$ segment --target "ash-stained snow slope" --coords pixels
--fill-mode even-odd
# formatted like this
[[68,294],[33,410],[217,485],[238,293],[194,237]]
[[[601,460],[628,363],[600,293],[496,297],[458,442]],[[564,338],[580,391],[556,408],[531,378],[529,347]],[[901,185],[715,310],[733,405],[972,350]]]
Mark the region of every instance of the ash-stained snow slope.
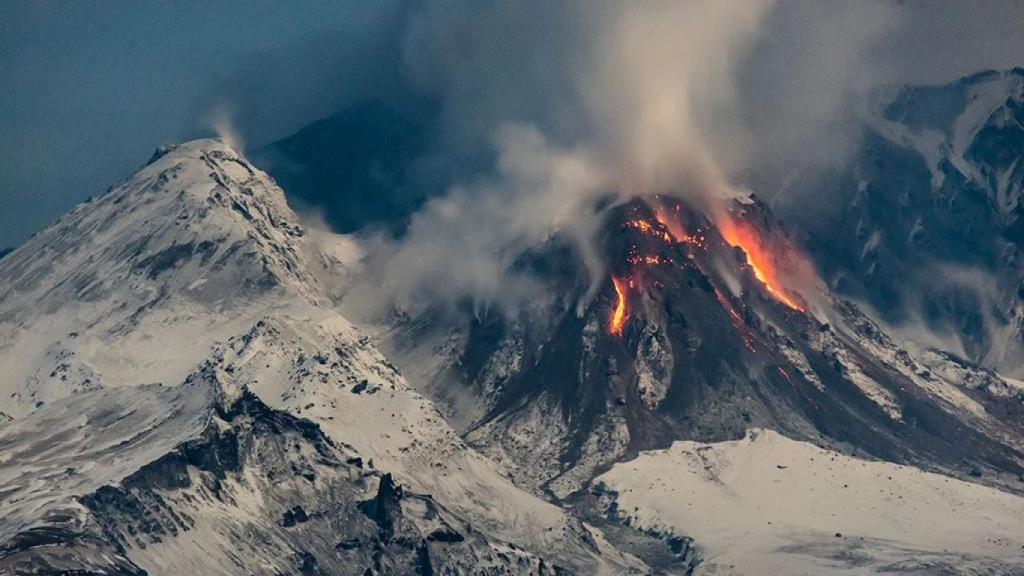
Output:
[[209,420],[208,408],[213,400],[212,389],[202,381],[176,387],[150,385],[99,390],[60,401],[30,417],[12,422],[0,428],[0,540],[7,541],[66,507],[78,508],[71,498],[117,482],[145,465],[158,459],[181,443],[198,437]]
[[321,305],[326,303],[313,273],[323,261],[312,258],[303,239],[305,234],[276,184],[219,141],[203,140],[164,150],[137,174],[101,197],[80,205],[0,262],[0,363],[5,369],[0,385],[1,410],[15,417],[75,392],[99,387],[150,382],[178,383],[208,351],[213,342],[243,331],[260,316],[279,307]]
[[[334,312],[329,294],[354,260],[331,239],[305,232],[274,182],[222,142],[203,140],[159,151],[148,166],[102,197],[83,204],[4,259],[0,265],[0,411],[8,415],[0,426],[0,539],[0,572],[47,574],[75,570],[122,574],[233,573],[318,573],[318,566],[346,566],[345,570],[431,570],[429,557],[460,574],[489,569],[495,573],[630,573],[647,571],[642,562],[618,552],[565,512],[513,487],[491,462],[466,446],[427,400],[418,395],[360,331]],[[328,515],[311,539],[291,537],[280,508],[286,504]],[[395,484],[387,513],[359,507],[354,499],[369,498],[385,473]],[[459,537],[470,544],[444,552],[431,540],[426,521],[439,516],[464,530],[439,536],[449,546]],[[338,526],[363,526],[366,514],[381,530],[355,543],[329,542]],[[346,564],[344,553],[359,556]]]
[[853,575],[887,573],[922,575],[947,574],[1016,574],[1024,572],[1024,498],[972,483],[887,462],[869,461],[822,449],[766,430],[752,430],[741,440],[717,443],[677,442],[669,449],[642,453],[636,460],[618,464],[595,481],[610,514],[634,527],[690,535],[703,549],[704,561],[696,574],[733,575]]

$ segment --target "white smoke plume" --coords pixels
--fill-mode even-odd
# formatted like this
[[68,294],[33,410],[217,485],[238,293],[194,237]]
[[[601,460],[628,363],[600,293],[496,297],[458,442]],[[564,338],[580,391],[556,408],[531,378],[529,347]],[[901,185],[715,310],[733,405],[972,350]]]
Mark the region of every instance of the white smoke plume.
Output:
[[[518,1],[438,0],[420,5],[410,18],[404,40],[405,62],[410,80],[421,92],[442,102],[441,162],[454,163],[494,152],[494,170],[451,189],[447,195],[430,201],[413,218],[408,234],[397,242],[383,236],[368,241],[368,252],[381,272],[354,293],[352,300],[363,307],[376,298],[407,309],[468,298],[486,305],[512,306],[536,297],[528,279],[509,274],[509,266],[523,250],[559,232],[576,240],[587,257],[592,286],[602,278],[602,265],[588,245],[600,218],[594,203],[608,195],[672,194],[703,205],[735,193],[731,177],[755,166],[772,142],[750,127],[749,107],[760,109],[758,95],[740,90],[743,67],[759,63],[752,55],[777,9],[776,1],[660,0],[627,3],[616,0],[522,0]],[[873,30],[842,35],[839,50],[856,53],[852,45],[871,38]],[[833,64],[835,51],[823,46],[825,63]],[[776,98],[788,91],[769,86],[762,89]],[[840,105],[840,94],[824,100]],[[787,72],[780,70],[777,82],[785,82]],[[807,87],[814,99],[825,97]],[[756,127],[776,125],[777,118]]]
[[231,107],[223,103],[221,103],[210,109],[206,116],[206,123],[208,128],[225,144],[234,150],[240,153],[244,153],[245,143],[239,130],[235,128],[234,116]]
[[535,128],[507,125],[498,132],[495,144],[500,151],[496,175],[450,191],[446,196],[431,200],[413,219],[407,234],[399,243],[377,236],[367,248],[380,265],[367,266],[373,278],[349,297],[362,309],[384,295],[403,310],[418,311],[425,305],[470,298],[479,304],[512,308],[542,295],[528,277],[515,275],[509,270],[522,252],[557,232],[570,235],[583,249],[588,266],[595,271],[602,265],[587,249],[596,219],[590,218],[588,201],[608,187],[604,170],[587,151],[556,149]]

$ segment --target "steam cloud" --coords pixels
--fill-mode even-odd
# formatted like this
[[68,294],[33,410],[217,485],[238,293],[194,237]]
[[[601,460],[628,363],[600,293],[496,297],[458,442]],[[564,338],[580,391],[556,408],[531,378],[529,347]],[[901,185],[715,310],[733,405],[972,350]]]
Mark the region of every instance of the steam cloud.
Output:
[[235,126],[232,111],[227,105],[222,103],[211,109],[207,116],[206,121],[209,127],[220,140],[233,149],[243,154],[245,149],[245,144],[241,134]]
[[[449,163],[478,156],[481,149],[494,151],[494,171],[453,187],[446,195],[431,200],[413,219],[407,234],[399,242],[381,235],[367,242],[374,275],[348,299],[362,310],[374,303],[414,310],[437,303],[468,300],[513,308],[539,295],[529,278],[510,272],[511,264],[523,250],[559,233],[574,239],[584,253],[593,288],[603,277],[603,266],[589,245],[601,216],[594,205],[607,195],[673,194],[705,207],[734,193],[736,176],[773,165],[785,151],[764,152],[770,132],[786,121],[797,127],[777,142],[796,150],[799,142],[828,141],[815,122],[839,115],[848,85],[838,81],[839,70],[819,85],[787,66],[788,47],[767,43],[767,57],[751,57],[773,28],[790,28],[795,14],[806,24],[787,41],[821,41],[823,50],[798,62],[812,69],[850,64],[861,57],[885,26],[878,21],[852,30],[831,23],[829,15],[812,6],[809,15],[770,0],[732,3],[709,0],[651,0],[640,3],[583,0],[496,2],[441,0],[420,5],[410,17],[403,40],[405,70],[415,89],[442,102],[438,153]],[[784,82],[796,80],[806,94],[795,94]],[[816,103],[809,116],[804,101]]]

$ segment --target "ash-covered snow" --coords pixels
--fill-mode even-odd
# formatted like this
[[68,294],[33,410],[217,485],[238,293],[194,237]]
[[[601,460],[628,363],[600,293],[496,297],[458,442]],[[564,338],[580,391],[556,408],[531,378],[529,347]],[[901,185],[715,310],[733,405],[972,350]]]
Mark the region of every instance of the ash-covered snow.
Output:
[[300,305],[321,305],[327,302],[306,260],[305,234],[276,184],[219,141],[203,140],[178,146],[105,195],[77,207],[0,262],[0,362],[6,370],[0,389],[6,412],[17,418],[41,405],[91,388],[153,382],[178,383],[209,350],[212,343],[238,333],[267,311]]
[[678,442],[666,450],[642,453],[636,460],[620,463],[597,479],[617,517],[634,527],[692,536],[702,549],[704,561],[694,574],[722,575],[811,574],[824,576],[893,573],[920,575],[1012,574],[1024,570],[1024,499],[998,490],[896,464],[862,460],[783,437],[773,431],[751,430],[743,440],[717,443]]
[[902,416],[902,409],[894,394],[882,386],[864,372],[857,360],[851,352],[836,336],[831,330],[823,330],[817,332],[810,341],[810,345],[813,349],[834,362],[836,366],[842,368],[842,376],[848,381],[852,383],[868,398],[880,407],[894,420],[900,420]]

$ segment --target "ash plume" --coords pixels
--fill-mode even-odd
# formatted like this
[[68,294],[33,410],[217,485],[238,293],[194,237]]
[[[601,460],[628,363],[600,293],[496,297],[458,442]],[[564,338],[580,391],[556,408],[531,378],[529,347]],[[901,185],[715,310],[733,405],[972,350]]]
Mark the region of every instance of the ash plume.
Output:
[[588,246],[601,215],[595,204],[608,194],[625,196],[671,192],[702,200],[719,195],[729,186],[714,158],[709,129],[726,130],[735,100],[733,69],[745,52],[771,2],[754,2],[737,9],[714,2],[682,2],[663,0],[641,4],[569,1],[560,2],[478,3],[452,0],[424,5],[411,19],[404,45],[410,78],[419,89],[443,102],[441,133],[443,154],[456,161],[485,145],[495,152],[495,172],[452,188],[413,216],[407,235],[398,242],[381,236],[370,241],[370,257],[382,260],[382,276],[369,280],[368,285],[379,286],[403,308],[463,298],[513,307],[518,299],[533,297],[530,280],[508,272],[520,251],[558,233],[572,237],[581,247],[593,280],[600,277],[602,265]]
[[[446,192],[427,201],[399,240],[380,232],[366,240],[369,277],[349,295],[353,312],[398,307],[410,309],[469,300],[479,305],[517,308],[536,299],[540,290],[528,275],[509,271],[520,252],[558,234],[573,239],[585,256],[592,294],[604,278],[604,267],[591,244],[608,201],[655,194],[673,195],[709,212],[799,155],[804,164],[836,162],[857,136],[824,120],[842,117],[851,97],[851,83],[868,85],[870,48],[890,27],[891,5],[880,0],[849,7],[838,3],[835,14],[816,6],[764,0],[736,4],[702,0],[656,0],[640,3],[577,0],[504,2],[440,1],[416,5],[409,14],[402,37],[404,71],[411,90],[439,103],[434,147],[422,166],[474,166],[480,169],[457,177]],[[818,81],[821,68],[832,71]],[[861,26],[846,25],[861,18]]]

